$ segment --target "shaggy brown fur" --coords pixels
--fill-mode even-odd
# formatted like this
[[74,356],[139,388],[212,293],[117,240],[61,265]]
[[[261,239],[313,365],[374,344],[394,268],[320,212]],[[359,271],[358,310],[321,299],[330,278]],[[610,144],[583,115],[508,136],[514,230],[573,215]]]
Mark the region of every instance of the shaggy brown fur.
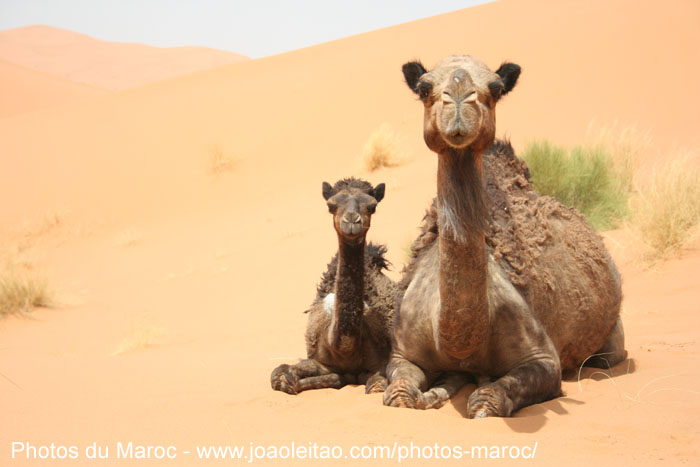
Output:
[[366,392],[382,392],[386,387],[385,369],[390,351],[390,337],[398,287],[382,271],[390,266],[385,257],[386,249],[383,245],[365,244],[365,239],[376,204],[383,198],[384,185],[380,184],[375,188],[365,181],[351,178],[339,181],[332,188],[328,183],[323,183],[323,194],[334,217],[334,226],[338,235],[339,251],[332,259],[317,288],[317,295],[310,309],[306,333],[307,359],[295,365],[281,365],[272,372],[271,384],[274,389],[294,394],[304,390],[323,388],[339,388],[347,384],[366,384]]
[[[515,155],[510,142],[497,139],[483,158],[483,170],[486,186],[487,207],[489,223],[486,229],[487,250],[508,275],[509,280],[533,310],[541,310],[551,306],[550,292],[553,290],[564,265],[559,266],[556,258],[548,257],[548,249],[556,246],[562,240],[554,238],[555,222],[567,222],[567,237],[563,245],[584,270],[592,271],[601,266],[610,269],[614,279],[608,286],[607,294],[613,297],[613,301],[621,301],[620,280],[617,270],[602,242],[601,238],[586,222],[577,210],[564,206],[551,197],[537,195],[530,182],[530,172],[524,161]],[[419,262],[417,258],[436,243],[438,236],[437,198],[435,198],[423,218],[418,236],[411,245],[411,259],[404,269],[399,287],[402,292],[409,286]],[[565,339],[576,340],[559,332],[549,333],[559,353],[562,369],[577,368],[589,354],[576,352],[576,347]],[[582,302],[590,291],[585,287],[597,286],[595,273],[585,282],[578,280],[571,282],[569,293],[577,299],[572,303],[578,312],[585,309]],[[564,329],[569,317],[562,314],[552,321],[550,316],[537,316],[549,330]],[[599,348],[604,344],[606,334],[593,333],[586,336],[580,336],[582,341],[591,342]],[[553,258],[553,265],[545,264]]]
[[[396,317],[392,355],[387,370],[390,385],[383,396],[385,405],[424,408],[440,406],[472,375],[484,382],[469,398],[467,410],[468,417],[507,416],[522,407],[560,395],[561,368],[572,368],[602,348],[612,365],[627,357],[619,314],[621,297],[619,276],[599,237],[576,211],[565,207],[549,197],[540,197],[532,190],[526,165],[515,157],[508,143],[494,143],[496,102],[514,87],[521,69],[515,64],[503,64],[495,74],[474,57],[448,57],[430,73],[417,61],[403,65],[407,83],[419,95],[425,106],[424,140],[438,155],[438,196],[424,218],[420,236],[412,245],[413,256],[400,285],[403,295]],[[440,374],[447,376],[441,384],[428,389]],[[455,200],[462,195],[472,200]]]

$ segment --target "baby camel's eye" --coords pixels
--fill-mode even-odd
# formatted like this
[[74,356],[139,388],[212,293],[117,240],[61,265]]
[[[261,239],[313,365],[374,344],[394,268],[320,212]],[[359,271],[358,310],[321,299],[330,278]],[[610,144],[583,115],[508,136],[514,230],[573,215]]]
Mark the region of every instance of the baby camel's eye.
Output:
[[328,201],[327,204],[329,211],[331,214],[335,214],[337,210],[337,205],[336,203],[332,201]]
[[367,207],[368,211],[372,214],[374,214],[376,209],[376,203],[373,203]]

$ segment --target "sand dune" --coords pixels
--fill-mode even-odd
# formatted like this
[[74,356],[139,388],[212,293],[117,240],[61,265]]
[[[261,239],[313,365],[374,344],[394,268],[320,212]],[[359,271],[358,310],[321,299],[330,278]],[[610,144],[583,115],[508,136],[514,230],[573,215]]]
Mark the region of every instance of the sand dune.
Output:
[[53,76],[27,69],[2,60],[0,60],[0,86],[2,90],[2,99],[0,99],[0,118],[21,113],[71,102],[105,94],[107,91],[66,80]]
[[[517,150],[530,138],[541,137],[568,144],[581,141],[590,122],[633,124],[653,136],[652,156],[663,158],[674,145],[697,147],[699,89],[677,85],[698,72],[698,3],[689,0],[649,4],[598,1],[569,3],[532,0],[497,2],[259,60],[248,61],[0,119],[0,199],[7,200],[0,211],[0,254],[47,276],[63,307],[33,312],[32,319],[10,317],[0,321],[0,409],[8,421],[0,431],[0,465],[36,465],[25,458],[9,461],[11,441],[84,446],[95,442],[115,447],[116,441],[177,446],[179,455],[172,465],[210,465],[192,458],[196,444],[262,445],[303,444],[410,446],[538,445],[536,459],[545,464],[653,465],[662,459],[676,463],[698,462],[698,313],[700,258],[696,250],[653,271],[641,271],[614,247],[618,237],[608,239],[623,271],[625,300],[623,313],[631,361],[603,374],[584,370],[580,386],[575,375],[564,382],[565,397],[527,408],[511,419],[465,420],[463,414],[470,386],[441,410],[424,412],[383,408],[380,395],[365,396],[361,387],[307,392],[295,397],[270,390],[269,373],[277,365],[304,356],[305,310],[313,297],[316,282],[337,245],[319,185],[353,173],[387,185],[387,196],[378,206],[368,238],[388,244],[395,279],[423,212],[435,191],[435,158],[422,143],[422,108],[401,80],[400,64],[417,57],[429,66],[448,53],[472,53],[495,67],[505,58],[523,65],[522,81],[499,106],[498,135],[511,135]],[[384,122],[397,132],[407,164],[369,174],[362,171],[358,158],[365,140]],[[232,161],[227,170],[212,171],[212,156]],[[131,465],[143,461],[112,458],[108,465]],[[82,456],[70,465],[95,465]],[[343,457],[337,465],[357,463]]]
[[132,43],[119,43],[103,41],[81,34],[49,26],[38,25],[0,31],[0,58],[33,70],[48,73],[72,81],[110,90],[125,89],[205,69],[247,60],[244,55],[202,47],[178,47],[162,48]]

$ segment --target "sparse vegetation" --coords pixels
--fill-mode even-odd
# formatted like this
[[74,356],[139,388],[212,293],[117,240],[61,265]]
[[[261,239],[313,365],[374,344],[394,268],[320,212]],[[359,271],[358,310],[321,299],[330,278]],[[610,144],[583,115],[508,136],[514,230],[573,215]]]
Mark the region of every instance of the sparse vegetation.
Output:
[[235,158],[232,156],[227,154],[218,146],[213,146],[209,148],[209,170],[211,174],[216,174],[233,169],[235,164]]
[[646,259],[653,262],[668,257],[671,253],[684,245],[700,222],[700,162],[687,155],[666,155],[662,158],[642,158],[650,145],[650,136],[638,132],[634,127],[619,128],[612,126],[599,132],[591,144],[576,147],[570,151],[546,141],[532,142],[523,154],[532,174],[533,185],[539,193],[553,196],[563,203],[580,210],[591,224],[599,230],[613,228],[626,219],[639,233],[650,250],[644,253]]
[[660,167],[654,168],[647,180],[637,183],[637,194],[632,202],[632,222],[640,231],[643,239],[652,249],[647,254],[649,260],[654,261],[667,257],[671,252],[682,246],[689,236],[693,228],[700,223],[700,165],[691,161],[688,157],[681,156],[667,161]]
[[603,146],[608,149],[612,157],[614,166],[617,170],[622,179],[624,185],[629,191],[633,191],[633,180],[643,163],[644,153],[648,154],[652,141],[648,133],[641,132],[634,126],[621,126],[616,122],[611,125],[602,127],[598,130],[597,135],[593,135],[593,124],[589,129],[586,140],[590,144],[598,146]]
[[115,356],[124,354],[132,351],[146,349],[156,345],[158,340],[164,335],[164,330],[157,326],[149,316],[142,316],[133,322],[128,335],[126,335],[111,354]]
[[52,305],[51,294],[46,280],[32,276],[29,272],[19,273],[15,267],[11,266],[5,269],[0,276],[0,318],[12,313],[26,313],[35,307],[47,307]]
[[366,170],[372,172],[384,167],[395,167],[400,165],[399,148],[398,137],[388,124],[382,124],[376,131],[372,133],[366,143],[362,154],[362,158]]
[[123,231],[117,236],[116,241],[119,246],[127,247],[132,246],[136,244],[141,240],[143,236],[140,232],[133,229],[128,229]]
[[588,222],[598,230],[605,230],[616,227],[627,213],[627,209],[632,177],[630,166],[616,167],[615,161],[610,151],[602,144],[595,145],[577,146],[570,151],[546,141],[537,141],[528,145],[523,155],[532,174],[533,186],[538,193],[552,196],[567,206],[574,207],[584,214]]

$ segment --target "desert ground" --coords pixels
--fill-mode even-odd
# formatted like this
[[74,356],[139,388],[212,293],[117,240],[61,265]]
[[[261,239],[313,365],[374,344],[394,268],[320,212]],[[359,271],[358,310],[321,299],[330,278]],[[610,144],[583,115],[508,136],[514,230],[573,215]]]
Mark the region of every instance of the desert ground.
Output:
[[[232,53],[185,48],[158,55],[148,70],[130,65],[142,63],[148,46],[110,43],[110,65],[123,73],[110,73],[106,64],[80,68],[102,50],[92,38],[45,26],[0,32],[0,260],[47,279],[55,305],[0,319],[0,466],[49,465],[217,465],[221,461],[197,459],[196,445],[244,446],[337,445],[348,451],[351,446],[537,446],[535,461],[545,465],[697,465],[700,455],[700,250],[691,246],[652,268],[636,259],[637,241],[625,229],[602,233],[623,276],[623,312],[629,360],[610,370],[565,375],[564,397],[523,409],[510,419],[464,419],[469,385],[440,410],[416,411],[383,407],[379,394],[365,395],[362,387],[312,391],[292,396],[270,389],[270,370],[305,356],[304,331],[316,284],[338,245],[321,192],[321,183],[352,175],[387,184],[386,199],[379,204],[368,239],[388,245],[392,279],[398,279],[417,226],[435,191],[436,158],[422,142],[422,106],[404,84],[400,65],[416,57],[429,67],[448,54],[474,54],[494,69],[505,59],[523,66],[519,85],[498,105],[497,136],[510,138],[517,152],[536,137],[567,145],[583,141],[592,127],[631,126],[648,137],[645,160],[660,160],[679,150],[700,148],[700,89],[693,84],[700,73],[700,4],[693,0],[667,2],[507,0],[491,3],[253,61]],[[382,125],[396,133],[401,165],[368,173],[361,160],[364,143]],[[12,458],[12,442],[41,446],[76,446],[81,456],[64,460]],[[176,459],[117,459],[116,443],[177,448]],[[93,444],[110,447],[110,459],[87,459],[83,452]],[[457,464],[477,459],[404,460],[408,465]],[[390,465],[399,461],[340,459],[330,464]],[[329,464],[321,460],[254,460],[282,465]],[[56,60],[38,60],[50,45]],[[506,458],[503,463],[533,462]]]

